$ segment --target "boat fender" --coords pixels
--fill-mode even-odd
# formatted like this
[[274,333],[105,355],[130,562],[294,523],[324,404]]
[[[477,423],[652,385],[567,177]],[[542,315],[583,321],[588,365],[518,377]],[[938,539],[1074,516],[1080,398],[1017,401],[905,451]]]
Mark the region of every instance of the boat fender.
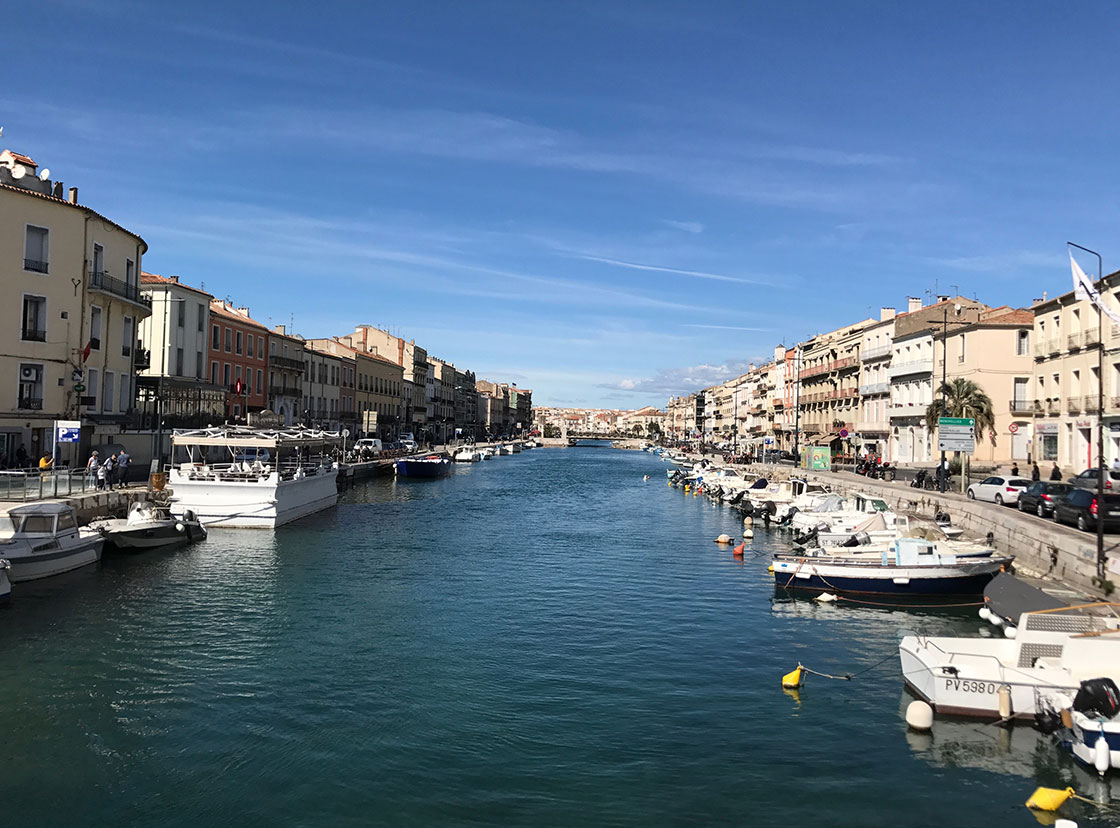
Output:
[[185,529],[185,525],[181,522],[177,522],[175,526],[177,532],[182,533]]
[[1074,788],[1058,789],[1039,787],[1025,803],[1028,809],[1041,811],[1057,811],[1074,793]]
[[817,596],[814,600],[823,603],[832,603],[837,601],[838,597],[831,593],[824,592]]
[[1006,638],[1013,639],[1017,636],[1017,628],[1009,625],[1004,627],[1004,634]]
[[997,692],[998,706],[998,711],[1001,719],[1009,719],[1012,715],[1011,687],[1006,684],[1000,686]]
[[905,715],[905,719],[908,726],[912,729],[918,731],[928,731],[932,728],[933,722],[933,708],[927,703],[920,700],[911,701],[907,707]]
[[981,607],[978,611],[979,617],[983,620],[990,620],[991,616],[991,611],[989,607],[985,605]]
[[1100,734],[1094,746],[1094,766],[1102,778],[1111,766],[1111,761],[1110,750],[1105,736],[1103,723],[1102,721]]

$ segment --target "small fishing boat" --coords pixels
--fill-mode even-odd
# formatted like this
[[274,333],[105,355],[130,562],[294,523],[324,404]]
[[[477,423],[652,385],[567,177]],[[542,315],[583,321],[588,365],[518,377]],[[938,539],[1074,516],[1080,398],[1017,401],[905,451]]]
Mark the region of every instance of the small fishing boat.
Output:
[[452,463],[450,459],[436,455],[429,455],[425,457],[399,458],[394,465],[395,472],[398,476],[414,478],[437,478],[450,474]]
[[483,459],[481,452],[468,448],[463,448],[456,452],[453,458],[455,462],[477,462]]
[[995,575],[1014,560],[1009,556],[974,558],[963,558],[939,552],[935,544],[920,538],[899,538],[879,555],[854,555],[826,554],[819,556],[786,553],[775,555],[772,563],[776,585],[783,588],[861,594],[889,595],[893,597],[979,595]]
[[510,445],[505,444],[501,444],[495,447],[496,451],[499,455],[510,455],[514,452]]
[[1094,768],[1102,776],[1110,770],[1120,768],[1120,689],[1111,678],[1097,678],[1083,681],[1071,704],[1070,749],[1075,759],[1086,765]]
[[511,452],[515,454],[521,452],[522,448],[520,442],[513,442],[509,444]]
[[90,522],[90,528],[99,531],[110,545],[121,551],[137,552],[149,549],[179,545],[203,539],[207,536],[207,531],[194,513],[188,510],[181,516],[172,515],[169,507],[149,501],[141,501],[133,504],[126,519],[107,519]]
[[11,585],[8,574],[10,567],[10,563],[5,559],[0,559],[0,605],[10,600],[11,592]]
[[9,561],[8,579],[14,583],[53,576],[95,563],[100,559],[104,541],[99,532],[85,528],[78,528],[75,508],[67,503],[40,502],[12,508],[6,515],[0,516],[0,557]]

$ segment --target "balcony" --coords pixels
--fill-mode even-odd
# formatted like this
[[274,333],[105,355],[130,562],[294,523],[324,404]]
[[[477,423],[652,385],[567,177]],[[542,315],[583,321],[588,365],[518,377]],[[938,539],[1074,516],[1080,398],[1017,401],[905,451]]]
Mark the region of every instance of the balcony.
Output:
[[880,420],[873,420],[860,422],[857,427],[856,432],[862,434],[883,434],[888,433],[890,429],[890,425],[888,421]]
[[1100,331],[1096,327],[1083,332],[1083,346],[1087,347],[1099,344],[1100,340]]
[[1016,415],[1030,416],[1037,412],[1041,412],[1041,404],[1037,401],[1014,399],[1009,402],[1009,410],[1011,414]]
[[152,305],[151,297],[141,293],[138,284],[131,284],[113,277],[106,271],[92,270],[90,274],[89,288],[127,300],[150,309]]
[[46,342],[46,333],[45,329],[31,328],[25,328],[22,330],[21,339],[25,341]]
[[1082,343],[1082,337],[1081,333],[1072,333],[1067,336],[1067,347],[1069,351],[1080,350]]
[[296,386],[270,385],[268,387],[268,393],[269,397],[291,396],[301,396],[302,393],[300,388]]
[[298,371],[302,372],[305,371],[305,365],[301,360],[279,355],[269,355],[269,365],[278,368]]
[[877,394],[884,394],[889,392],[890,382],[878,382],[876,383],[871,383],[860,386],[859,390],[860,396],[869,396]]
[[888,374],[892,379],[901,376],[916,374],[932,374],[933,368],[933,357],[925,359],[913,360],[908,362],[893,364],[888,368]]
[[139,370],[149,369],[151,364],[150,351],[142,348],[136,348],[135,350],[134,367]]
[[908,418],[924,417],[929,403],[893,403],[888,413],[888,417],[892,419],[905,417]]
[[1098,413],[1100,408],[1098,395],[1094,394],[1092,395],[1086,395],[1082,401],[1082,411],[1086,413]]
[[1061,350],[1061,341],[1059,338],[1055,338],[1048,341],[1046,346],[1048,354],[1058,354]]
[[1075,397],[1071,397],[1067,398],[1067,403],[1066,407],[1069,414],[1077,414],[1081,412],[1082,397],[1079,396]]
[[883,345],[872,348],[865,349],[861,355],[861,360],[864,362],[891,356],[892,345]]
[[18,400],[17,408],[23,410],[30,410],[41,411],[43,407],[43,399],[40,397],[25,397],[21,396]]
[[1036,409],[1039,414],[1044,414],[1047,416],[1056,416],[1060,414],[1061,406],[1061,399],[1048,399],[1038,403]]
[[46,262],[24,258],[24,270],[36,272],[45,274],[48,273],[48,263]]
[[1049,343],[1045,342],[1036,342],[1033,349],[1034,356],[1037,358],[1045,358],[1050,353],[1049,348]]
[[858,366],[859,362],[856,358],[843,358],[837,360],[832,363],[832,371],[841,371]]

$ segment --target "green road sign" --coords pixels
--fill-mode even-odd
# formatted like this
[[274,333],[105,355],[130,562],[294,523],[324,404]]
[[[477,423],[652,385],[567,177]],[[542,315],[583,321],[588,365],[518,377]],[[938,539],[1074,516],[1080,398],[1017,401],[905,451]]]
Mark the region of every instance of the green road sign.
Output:
[[960,426],[975,427],[975,418],[970,418],[940,417],[938,421],[939,426]]
[[78,384],[74,386],[74,391],[78,392],[79,393],[84,391],[86,387],[82,384]]

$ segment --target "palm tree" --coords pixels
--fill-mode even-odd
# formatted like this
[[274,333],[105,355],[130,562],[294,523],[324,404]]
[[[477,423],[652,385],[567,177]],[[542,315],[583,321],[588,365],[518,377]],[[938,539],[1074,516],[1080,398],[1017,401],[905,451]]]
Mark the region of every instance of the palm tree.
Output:
[[943,414],[941,399],[945,400],[945,411],[944,416],[973,418],[975,422],[975,432],[977,440],[981,440],[987,433],[994,445],[996,439],[994,411],[991,399],[985,391],[974,381],[963,378],[955,378],[950,381],[942,383],[938,391],[940,397],[928,406],[925,419],[927,428],[932,432]]

